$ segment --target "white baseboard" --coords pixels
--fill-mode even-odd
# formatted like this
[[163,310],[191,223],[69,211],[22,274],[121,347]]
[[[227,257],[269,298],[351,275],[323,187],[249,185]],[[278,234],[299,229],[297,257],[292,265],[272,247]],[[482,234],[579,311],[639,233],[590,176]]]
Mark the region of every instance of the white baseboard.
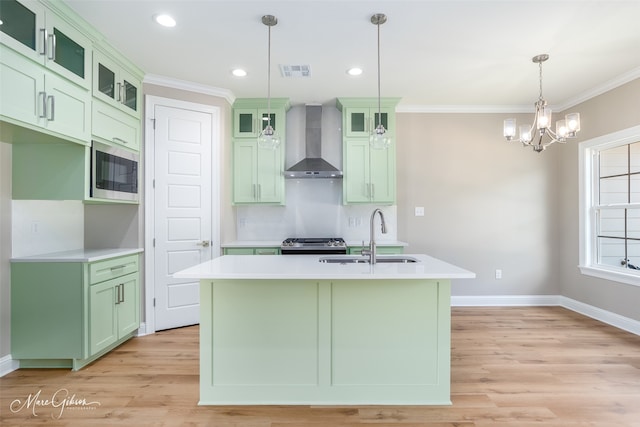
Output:
[[640,321],[625,317],[612,312],[607,311],[563,296],[559,296],[560,301],[558,305],[608,324],[640,336]]
[[19,368],[19,363],[17,360],[13,360],[10,354],[0,358],[0,378],[7,374],[16,370]]
[[508,295],[504,296],[451,296],[451,306],[560,306],[592,318],[618,328],[640,336],[640,321],[625,317],[573,299],[559,295]]
[[555,306],[559,305],[560,297],[557,295],[506,295],[502,296],[451,296],[451,306]]

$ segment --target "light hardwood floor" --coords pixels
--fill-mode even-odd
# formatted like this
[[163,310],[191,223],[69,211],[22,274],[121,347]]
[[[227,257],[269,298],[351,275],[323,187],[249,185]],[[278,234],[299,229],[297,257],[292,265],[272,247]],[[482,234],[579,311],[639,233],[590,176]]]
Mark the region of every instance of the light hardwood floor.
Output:
[[[198,326],[167,331],[131,340],[100,360],[78,372],[63,370],[17,370],[0,379],[0,426],[49,425],[72,426],[152,426],[287,427],[356,426],[370,423],[376,427],[449,426],[586,427],[640,427],[640,337],[558,307],[527,307],[523,308],[453,308],[452,316],[452,406],[359,406],[337,407],[281,406],[198,406]],[[30,396],[39,400],[40,405],[20,408]],[[58,402],[67,402],[65,408],[46,402],[57,392]]]

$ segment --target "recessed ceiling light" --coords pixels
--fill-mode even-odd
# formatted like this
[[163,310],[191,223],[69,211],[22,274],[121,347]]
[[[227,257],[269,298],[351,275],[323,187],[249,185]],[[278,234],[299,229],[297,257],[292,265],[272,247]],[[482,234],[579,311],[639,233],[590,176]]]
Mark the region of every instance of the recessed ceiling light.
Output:
[[159,24],[165,27],[173,27],[177,24],[174,18],[167,14],[156,14],[158,15],[154,15],[154,20]]
[[232,74],[237,77],[244,77],[248,74],[247,73],[244,69],[237,68],[232,70]]
[[354,67],[347,70],[347,74],[351,75],[352,76],[357,76],[361,75],[363,71],[362,69],[357,67]]

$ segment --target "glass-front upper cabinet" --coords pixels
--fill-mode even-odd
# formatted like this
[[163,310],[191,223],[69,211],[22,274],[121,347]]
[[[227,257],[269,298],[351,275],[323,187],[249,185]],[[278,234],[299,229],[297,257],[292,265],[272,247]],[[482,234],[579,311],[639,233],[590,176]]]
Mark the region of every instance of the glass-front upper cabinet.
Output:
[[32,0],[0,0],[0,41],[5,45],[41,64],[79,85],[88,89],[90,77],[91,43],[89,39],[53,12],[47,9],[39,2]]
[[93,96],[139,118],[140,114],[140,101],[141,97],[140,90],[141,83],[116,62],[97,50],[93,52],[94,59],[93,64]]

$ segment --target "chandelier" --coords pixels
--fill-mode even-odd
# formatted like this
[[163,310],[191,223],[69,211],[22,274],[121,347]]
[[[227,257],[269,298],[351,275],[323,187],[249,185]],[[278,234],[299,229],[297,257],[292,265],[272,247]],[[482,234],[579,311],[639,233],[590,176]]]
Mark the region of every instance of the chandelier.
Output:
[[[550,58],[548,54],[540,54],[532,58],[532,62],[539,64],[539,97],[535,105],[534,125],[520,125],[519,130],[519,141],[525,146],[531,146],[535,152],[541,152],[554,142],[565,143],[568,138],[574,138],[580,129],[580,117],[579,113],[571,113],[566,115],[564,119],[556,122],[555,127],[555,132],[551,127],[551,116],[552,112],[542,94],[542,63]],[[517,125],[514,118],[504,119],[504,136],[509,142],[515,138]]]
[[[267,74],[268,78],[267,97],[267,117],[262,119],[266,122],[266,126],[263,128],[258,137],[258,144],[261,148],[276,149],[280,143],[280,138],[271,125],[271,113],[270,109],[271,101],[270,83],[271,79],[271,27],[276,25],[278,22],[276,17],[272,15],[264,15],[262,18],[262,23],[268,27],[268,67]],[[260,125],[262,128],[262,123]]]
[[373,130],[370,136],[370,147],[377,149],[386,149],[391,145],[392,141],[382,123],[382,121],[380,87],[380,25],[384,24],[387,20],[386,14],[373,14],[371,18],[371,23],[377,26],[377,79],[378,101],[377,125]]

